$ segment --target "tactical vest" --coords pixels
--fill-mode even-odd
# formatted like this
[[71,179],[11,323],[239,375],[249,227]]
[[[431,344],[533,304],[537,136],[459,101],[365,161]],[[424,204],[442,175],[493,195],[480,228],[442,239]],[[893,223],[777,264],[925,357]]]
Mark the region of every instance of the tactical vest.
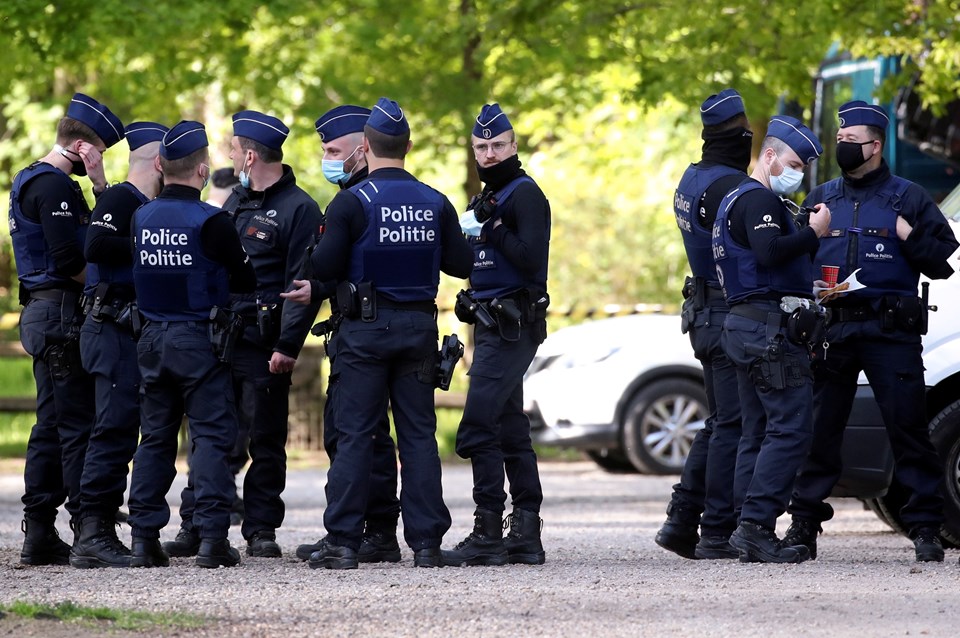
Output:
[[351,250],[348,279],[353,283],[372,282],[379,295],[396,302],[433,301],[438,292],[441,253],[441,227],[440,218],[444,205],[444,197],[432,188],[415,180],[374,179],[365,180],[348,189],[362,204],[367,223],[363,233],[355,242]]
[[860,203],[844,195],[845,188],[840,177],[822,185],[822,200],[830,209],[832,217],[830,234],[822,239],[815,260],[818,270],[821,264],[839,265],[841,281],[858,268],[862,269],[856,277],[866,288],[853,292],[852,296],[871,298],[887,295],[914,296],[918,294],[919,272],[913,269],[901,252],[896,230],[897,217],[901,213],[905,194],[910,184],[907,180],[892,175],[875,194]]
[[[119,265],[87,262],[85,293],[91,295],[102,281],[114,285],[125,294],[133,294],[133,273],[131,264]],[[137,198],[141,206],[150,200],[134,186],[128,182],[119,183],[113,188],[126,188]],[[124,229],[119,234],[126,235],[129,229]],[[110,223],[107,219],[102,223]]]
[[731,175],[743,174],[738,169],[723,165],[716,165],[702,169],[692,164],[686,170],[675,192],[674,209],[677,224],[681,232],[688,261],[694,277],[701,278],[717,286],[717,273],[711,250],[711,228],[705,228],[698,223],[702,198],[707,189],[719,179]]
[[[759,263],[754,252],[750,248],[739,245],[730,235],[728,219],[730,211],[739,197],[750,191],[764,188],[762,184],[751,180],[727,194],[721,203],[714,226],[712,244],[717,273],[727,301],[731,305],[744,300],[751,296],[772,293],[810,297],[813,285],[813,264],[807,255],[801,255],[771,271]],[[799,229],[792,223],[787,223],[787,234],[797,233]]]
[[[487,241],[484,233],[479,237],[467,237],[474,253],[474,266],[470,278],[470,284],[475,293],[475,299],[488,300],[509,295],[525,288],[533,288],[546,293],[548,264],[546,258],[540,269],[534,274],[524,274],[491,242]],[[518,186],[525,182],[535,183],[530,177],[523,175],[513,180],[502,189],[491,196],[497,203],[495,212],[486,224],[492,225],[495,220],[501,218],[506,208],[505,204]]]
[[[77,284],[71,277],[56,272],[56,266],[52,258],[44,237],[41,223],[27,218],[21,209],[21,200],[24,189],[31,180],[45,173],[55,173],[67,178],[76,191],[75,201],[77,209],[70,212],[76,225],[76,240],[81,250],[84,246],[89,216],[89,210],[78,184],[59,169],[45,162],[35,162],[18,173],[15,178],[11,189],[8,222],[18,274],[19,282],[28,290],[48,288],[73,288]],[[65,202],[61,205],[64,210],[69,209],[69,204]],[[51,211],[55,216],[60,211]]]
[[147,203],[138,210],[134,217],[134,231],[135,251],[133,263],[133,275],[139,308],[146,318],[156,321],[175,321],[208,320],[212,306],[226,307],[229,300],[229,284],[227,270],[223,265],[206,257],[201,246],[201,230],[204,223],[220,210],[200,201],[160,198]]

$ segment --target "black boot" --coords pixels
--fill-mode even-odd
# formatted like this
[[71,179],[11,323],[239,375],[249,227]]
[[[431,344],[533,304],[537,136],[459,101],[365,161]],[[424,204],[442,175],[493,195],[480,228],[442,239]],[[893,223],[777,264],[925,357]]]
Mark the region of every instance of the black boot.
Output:
[[791,525],[788,527],[781,544],[786,547],[803,545],[808,549],[811,559],[817,559],[817,535],[823,531],[821,526],[814,521],[803,519],[793,518]]
[[276,540],[276,536],[275,532],[267,530],[256,531],[247,542],[246,552],[248,556],[270,558],[278,558],[282,556],[282,551]]
[[129,565],[131,567],[165,567],[169,566],[169,557],[162,548],[159,539],[150,539],[138,537],[132,537],[131,546],[131,555]]
[[476,566],[481,565],[496,566],[505,565],[510,559],[502,537],[502,521],[499,513],[479,508],[475,512],[475,523],[473,531],[452,550],[443,550],[442,554],[444,565],[451,566]]
[[737,559],[739,556],[739,551],[730,544],[728,535],[705,535],[700,538],[696,546],[695,555],[696,559],[706,560]]
[[309,557],[309,566],[313,569],[321,568],[341,570],[344,569],[358,569],[358,562],[357,552],[349,547],[331,544],[325,537],[319,541],[319,549],[313,552]]
[[181,527],[174,541],[170,541],[164,542],[162,546],[164,551],[171,557],[192,557],[197,555],[201,543],[199,533],[193,528],[189,529]]
[[232,548],[227,538],[217,539],[204,538],[201,541],[195,562],[198,566],[206,568],[231,567],[238,565],[240,562],[240,554],[236,549]]
[[295,553],[298,559],[304,561],[309,560],[313,553],[319,551],[323,548],[325,539],[327,537],[323,537],[313,544],[302,544],[298,546]]
[[119,540],[116,534],[116,520],[114,516],[107,518],[95,515],[85,517],[81,519],[78,538],[70,552],[70,565],[77,568],[120,567],[129,567],[131,552]]
[[700,538],[698,532],[700,515],[677,505],[672,501],[667,508],[667,518],[655,537],[655,542],[661,547],[688,559],[696,559],[695,550]]
[[22,520],[21,528],[25,535],[21,553],[20,563],[26,565],[69,565],[70,551],[70,546],[60,538],[54,522],[46,523],[27,517]]
[[942,562],[944,559],[944,553],[942,543],[939,537],[939,531],[934,528],[920,528],[911,536],[915,546],[916,562]]
[[504,530],[509,526],[509,531],[504,539],[504,544],[507,550],[510,564],[518,564],[541,565],[545,563],[545,554],[541,541],[542,520],[537,513],[528,510],[516,509],[504,520]]
[[401,553],[396,534],[385,531],[375,531],[365,530],[358,553],[358,560],[362,563],[371,563],[386,562],[395,563],[401,561]]
[[804,545],[794,546],[786,546],[782,545],[773,530],[766,527],[750,521],[742,521],[730,538],[729,543],[740,552],[740,562],[786,563],[799,563],[809,559],[809,551]]

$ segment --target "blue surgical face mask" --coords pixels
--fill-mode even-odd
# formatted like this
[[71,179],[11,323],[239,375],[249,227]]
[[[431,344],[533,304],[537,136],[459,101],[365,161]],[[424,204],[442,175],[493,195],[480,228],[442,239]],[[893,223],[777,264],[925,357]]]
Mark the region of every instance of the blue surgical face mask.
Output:
[[329,182],[335,185],[346,184],[352,175],[353,171],[347,172],[344,169],[345,161],[351,158],[360,149],[359,145],[345,160],[329,160],[323,159],[321,163],[323,175]]
[[770,175],[770,182],[771,190],[777,194],[786,195],[792,194],[798,189],[802,182],[804,176],[803,172],[784,165],[777,155],[777,161],[781,164],[782,172],[780,175]]
[[249,175],[245,172],[246,164],[246,159],[245,157],[243,168],[240,172],[238,178],[240,183],[242,187],[246,188],[250,188],[250,179]]
[[483,224],[478,221],[477,220],[473,210],[471,209],[461,214],[459,221],[463,234],[469,237],[478,237],[480,236]]

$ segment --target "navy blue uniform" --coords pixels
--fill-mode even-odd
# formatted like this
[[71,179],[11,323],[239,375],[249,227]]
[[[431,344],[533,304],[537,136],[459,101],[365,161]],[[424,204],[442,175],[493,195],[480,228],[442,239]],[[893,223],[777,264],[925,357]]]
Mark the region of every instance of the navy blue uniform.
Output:
[[[919,274],[938,279],[954,274],[947,260],[959,244],[939,209],[921,187],[890,174],[886,164],[859,179],[842,177],[817,187],[808,197],[805,206],[825,202],[832,211],[831,233],[821,241],[815,264],[839,265],[841,281],[859,267],[857,279],[867,287],[831,301],[833,319],[824,339],[828,349],[819,348],[814,366],[815,429],[812,450],[797,479],[789,510],[796,518],[819,523],[832,518],[833,508],[825,502],[841,473],[841,442],[861,371],[865,372],[881,411],[894,454],[896,479],[911,493],[899,515],[911,534],[921,528],[938,528],[943,520],[943,502],[939,489],[943,476],[927,430],[920,322],[923,311],[918,295]],[[898,214],[914,228],[904,241],[895,232]]]
[[141,404],[141,440],[135,454],[129,502],[132,536],[155,540],[170,518],[166,495],[176,473],[175,464],[178,434],[184,413],[188,416],[193,453],[196,505],[193,520],[201,538],[219,539],[227,537],[232,479],[226,460],[237,436],[237,422],[229,368],[216,357],[210,339],[210,312],[213,306],[227,306],[230,292],[249,292],[255,288],[255,277],[228,215],[200,201],[200,191],[185,185],[167,185],[156,199],[139,209],[134,220],[134,277],[138,303],[147,323],[138,344],[138,358],[142,379]]
[[81,474],[89,436],[95,417],[93,380],[81,367],[78,340],[82,316],[79,303],[83,285],[73,278],[84,273],[83,245],[89,219],[89,209],[78,184],[61,171],[49,164],[37,162],[16,174],[11,191],[9,224],[20,284],[20,298],[24,305],[20,320],[20,338],[25,351],[33,357],[33,368],[37,389],[37,419],[28,441],[24,474],[25,492],[23,498],[25,516],[44,524],[53,524],[58,508],[66,500],[66,508],[75,520],[79,515]]
[[742,502],[740,519],[774,530],[777,518],[785,511],[796,474],[809,448],[812,435],[812,381],[808,348],[786,339],[785,315],[778,306],[783,295],[811,298],[813,277],[811,258],[819,243],[812,227],[798,229],[785,205],[773,192],[749,178],[724,198],[714,228],[713,251],[724,292],[731,309],[723,326],[722,347],[736,367],[743,429],[738,451],[734,496]]
[[[385,413],[377,426],[374,436],[373,462],[370,480],[370,490],[365,519],[365,532],[394,534],[400,514],[400,502],[397,496],[398,480],[396,448],[394,441],[390,434],[390,420]],[[340,381],[339,375],[333,371],[336,354],[336,330],[327,341],[327,354],[331,363],[331,373],[328,382],[323,418],[323,432],[324,448],[327,453],[331,463],[336,455],[339,435],[335,408]],[[350,188],[366,180],[369,171],[365,165],[353,175],[343,188]],[[318,280],[312,286],[312,290],[318,290],[323,286]]]
[[731,165],[735,162],[722,155],[709,162],[709,147],[705,145],[704,160],[687,168],[678,186],[674,201],[674,211],[692,273],[692,279],[685,288],[682,325],[689,336],[695,357],[701,362],[710,416],[692,442],[679,482],[675,486],[667,514],[689,525],[701,525],[704,536],[728,536],[736,528],[738,503],[734,504],[733,487],[738,444],[741,436],[740,408],[737,393],[736,369],[721,347],[722,326],[729,310],[720,287],[711,247],[712,230],[719,206],[725,195],[747,177],[742,170]]
[[[543,498],[536,457],[530,438],[530,421],[523,411],[523,377],[546,334],[545,312],[532,320],[525,318],[514,324],[502,316],[499,327],[488,328],[479,323],[475,326],[473,362],[469,371],[470,383],[463,415],[458,429],[456,447],[458,455],[471,461],[474,481],[473,496],[478,508],[502,514],[505,508],[504,472],[508,478],[513,508],[539,514]],[[547,298],[547,277],[551,220],[549,203],[537,184],[522,172],[518,163],[514,178],[493,194],[497,206],[490,220],[485,223],[480,237],[470,239],[474,252],[474,267],[470,283],[474,298],[482,303],[497,299],[515,301],[519,308],[542,299],[541,309],[545,311]]]
[[127,181],[109,189],[100,196],[93,211],[86,241],[85,254],[88,264],[85,294],[88,312],[80,333],[81,356],[84,368],[93,376],[96,390],[97,419],[89,440],[81,482],[81,513],[111,520],[123,502],[128,467],[136,448],[140,430],[139,401],[140,374],[136,354],[137,338],[134,333],[135,296],[132,271],[131,224],[134,213],[148,198]]
[[377,305],[375,316],[344,315],[338,334],[332,372],[340,380],[333,408],[338,431],[336,451],[327,479],[324,521],[330,543],[358,550],[366,518],[374,459],[374,438],[386,414],[388,397],[394,415],[401,465],[402,492],[400,498],[405,540],[414,551],[438,547],[452,520],[442,498],[440,461],[435,437],[436,423],[433,376],[438,341],[435,302],[440,270],[458,278],[470,275],[471,253],[461,234],[454,209],[445,196],[423,184],[401,168],[384,168],[371,172],[366,180],[337,194],[327,210],[326,232],[310,258],[317,279],[374,283]]
[[[284,166],[281,178],[262,192],[236,186],[222,208],[230,214],[257,277],[257,288],[254,292],[231,295],[231,309],[243,315],[245,328],[235,347],[231,369],[237,405],[240,433],[230,459],[232,473],[236,474],[246,464],[248,444],[251,463],[245,476],[243,493],[244,509],[243,536],[249,540],[257,531],[273,531],[281,526],[286,511],[281,496],[285,486],[286,468],[285,447],[288,433],[289,393],[292,373],[270,373],[269,364],[272,353],[276,351],[293,358],[298,356],[319,305],[284,304],[280,294],[289,288],[300,267],[307,248],[316,240],[323,219],[316,202],[298,186],[292,168]],[[195,502],[192,481],[182,494],[181,514],[184,529],[192,529],[191,519]],[[258,322],[258,307],[267,306],[269,319],[266,334],[261,334]]]

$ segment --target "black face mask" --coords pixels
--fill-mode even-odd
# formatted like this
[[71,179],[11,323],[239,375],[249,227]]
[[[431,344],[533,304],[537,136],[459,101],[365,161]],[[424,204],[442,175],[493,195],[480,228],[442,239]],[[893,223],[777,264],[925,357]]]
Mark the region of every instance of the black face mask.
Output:
[[836,155],[837,163],[843,172],[848,173],[853,171],[860,167],[867,162],[869,158],[864,158],[862,147],[868,144],[873,144],[873,141],[861,143],[845,141],[839,141],[836,147]]
[[79,154],[74,151],[60,147],[59,151],[62,156],[71,162],[71,174],[82,177],[87,175],[86,167],[81,158],[75,161],[68,157],[67,153],[80,157]]
[[487,185],[490,190],[495,191],[499,190],[519,175],[525,174],[521,167],[521,163],[517,155],[513,155],[492,166],[484,168],[478,162],[476,165],[479,177],[482,182]]
[[737,128],[710,135],[702,134],[704,141],[702,149],[702,160],[733,167],[745,172],[749,166],[752,148],[752,132],[745,128]]

